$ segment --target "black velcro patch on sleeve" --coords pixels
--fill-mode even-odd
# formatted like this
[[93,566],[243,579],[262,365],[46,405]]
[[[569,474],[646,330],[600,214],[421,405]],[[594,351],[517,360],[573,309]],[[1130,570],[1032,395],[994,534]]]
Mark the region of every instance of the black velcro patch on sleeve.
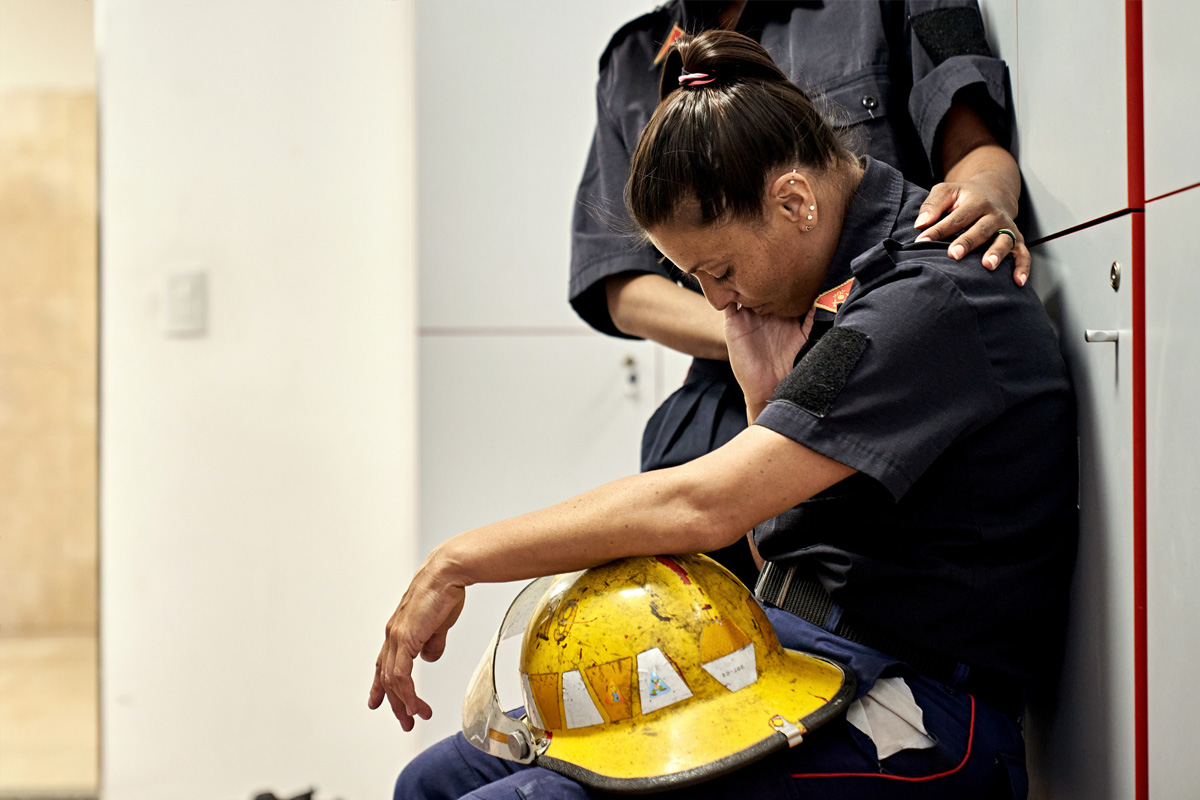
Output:
[[978,9],[962,7],[933,10],[911,17],[911,25],[920,43],[936,67],[951,57],[963,55],[992,56],[986,39],[982,18]]
[[780,382],[771,399],[788,401],[819,418],[823,418],[828,412],[834,400],[845,384],[868,344],[868,337],[861,332],[844,327],[834,327],[826,333],[790,373]]

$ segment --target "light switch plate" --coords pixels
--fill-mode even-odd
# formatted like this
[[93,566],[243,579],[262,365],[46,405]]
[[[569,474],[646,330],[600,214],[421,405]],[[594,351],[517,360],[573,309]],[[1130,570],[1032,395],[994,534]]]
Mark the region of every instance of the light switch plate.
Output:
[[209,295],[207,274],[202,271],[173,272],[166,276],[163,321],[165,335],[173,337],[200,337],[206,334],[208,326],[208,311]]

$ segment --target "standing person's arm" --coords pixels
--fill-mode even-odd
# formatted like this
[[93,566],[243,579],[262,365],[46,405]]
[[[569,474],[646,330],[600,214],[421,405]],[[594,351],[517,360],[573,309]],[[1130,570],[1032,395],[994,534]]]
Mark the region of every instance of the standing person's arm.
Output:
[[[1030,272],[1031,258],[1023,237],[1014,220],[1018,211],[1021,183],[1019,168],[1010,153],[1000,145],[977,112],[967,106],[959,105],[951,108],[944,123],[941,138],[941,161],[945,171],[945,182],[934,186],[922,207],[916,225],[925,229],[918,240],[941,240],[957,234],[949,248],[950,256],[957,260],[990,241],[991,245],[983,257],[984,267],[995,269],[1003,258],[1011,253],[1015,261],[1014,282],[1024,286]],[[996,233],[1005,229],[1012,231],[1012,236]]]
[[606,280],[605,287],[609,313],[615,326],[625,334],[655,341],[675,350],[692,356],[716,360],[729,360],[724,334],[724,319],[701,295],[658,275],[616,275]]
[[934,175],[946,182],[934,186],[916,226],[925,229],[919,239],[944,239],[958,235],[951,243],[951,258],[961,259],[966,253],[983,245],[990,245],[982,260],[985,267],[993,270],[1011,251],[1015,264],[1013,281],[1022,286],[1029,275],[1030,257],[1021,234],[1014,224],[1021,187],[1020,171],[1006,146],[1011,137],[1011,100],[1006,63],[991,52],[977,0],[909,0],[905,3],[887,6],[884,14],[894,42],[905,42],[913,75],[908,110]]

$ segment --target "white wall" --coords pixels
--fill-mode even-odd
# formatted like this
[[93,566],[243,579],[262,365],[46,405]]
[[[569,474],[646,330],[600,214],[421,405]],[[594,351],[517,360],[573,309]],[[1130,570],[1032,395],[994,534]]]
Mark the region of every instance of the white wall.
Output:
[[0,0],[0,91],[31,87],[73,90],[90,90],[95,88],[96,80],[92,20],[92,3],[87,0]]
[[[652,9],[647,0],[612,0],[590,3],[538,0],[486,3],[475,0],[419,0],[418,7],[420,318],[420,547],[422,554],[461,531],[548,505],[637,470],[643,425],[662,399],[682,381],[685,360],[668,357],[659,345],[605,337],[590,330],[567,303],[571,212],[596,118],[595,93],[599,58],[612,34],[625,22]],[[417,725],[423,746],[460,730],[462,701],[473,670],[519,585],[473,586],[439,663],[418,665],[417,688],[434,708],[434,719]],[[516,666],[499,670],[502,689],[516,684]],[[637,373],[636,391],[628,392],[628,357]]]
[[[321,799],[387,797],[396,770],[413,750],[390,714],[367,712],[366,699],[383,626],[414,566],[415,477],[414,10],[411,1],[363,0],[356,2],[99,0],[102,215],[102,780],[105,800],[246,798],[266,789],[287,797],[315,785]],[[160,320],[166,274],[199,269],[209,278],[209,332],[197,338],[166,338]]]

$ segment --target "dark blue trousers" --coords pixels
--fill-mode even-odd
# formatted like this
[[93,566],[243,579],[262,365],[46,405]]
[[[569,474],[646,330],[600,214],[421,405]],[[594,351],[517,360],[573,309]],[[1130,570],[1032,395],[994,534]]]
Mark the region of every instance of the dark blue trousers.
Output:
[[[1022,800],[1027,792],[1024,746],[1018,722],[985,702],[923,676],[875,651],[836,637],[779,609],[767,608],[781,642],[790,648],[819,653],[846,663],[859,679],[861,695],[881,676],[903,675],[924,715],[924,725],[938,743],[931,749],[902,751],[880,761],[872,741],[842,717],[807,735],[801,744],[725,776],[694,787],[655,795],[673,800],[729,800],[747,798],[819,798],[823,800],[858,798],[919,798],[923,800]],[[429,748],[406,767],[396,783],[394,800],[579,800],[617,797],[586,788],[552,771],[504,761],[479,752],[460,733]]]

